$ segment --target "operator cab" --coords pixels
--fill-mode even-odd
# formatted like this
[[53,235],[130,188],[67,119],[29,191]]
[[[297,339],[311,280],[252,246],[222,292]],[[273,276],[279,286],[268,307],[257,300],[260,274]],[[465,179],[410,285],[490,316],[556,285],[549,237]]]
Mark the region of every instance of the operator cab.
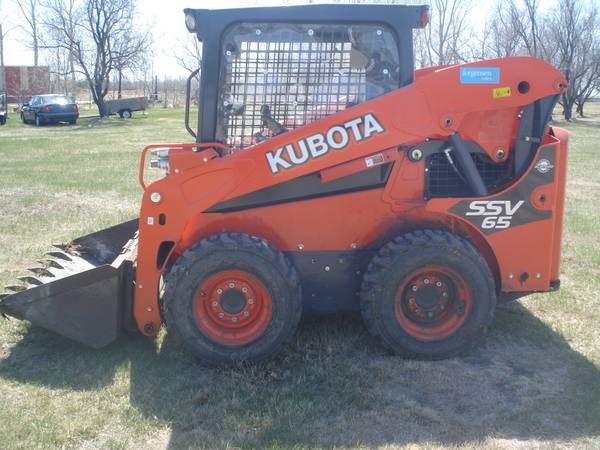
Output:
[[199,142],[221,142],[237,149],[243,149],[314,121],[411,83],[414,76],[412,29],[427,25],[428,11],[427,6],[383,5],[308,5],[301,6],[215,10],[185,10],[187,27],[203,42],[202,67],[197,134],[186,123],[189,116],[189,100],[185,125]]

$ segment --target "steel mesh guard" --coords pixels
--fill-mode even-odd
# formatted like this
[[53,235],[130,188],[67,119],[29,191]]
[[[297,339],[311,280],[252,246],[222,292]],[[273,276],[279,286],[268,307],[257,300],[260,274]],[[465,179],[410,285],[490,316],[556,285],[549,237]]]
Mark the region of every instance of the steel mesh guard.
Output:
[[[465,179],[461,177],[453,170],[446,157],[443,153],[437,153],[429,156],[426,161],[427,172],[426,181],[426,198],[463,197],[474,196],[474,194]],[[489,156],[482,154],[472,154],[476,166],[490,194],[496,193],[511,183],[514,163],[511,157],[503,162],[494,162]]]
[[382,26],[294,24],[240,24],[229,30],[223,43],[224,61],[222,65],[219,97],[217,135],[219,140],[237,148],[247,147],[288,129],[294,129],[391,90],[397,86],[398,47],[393,34]]

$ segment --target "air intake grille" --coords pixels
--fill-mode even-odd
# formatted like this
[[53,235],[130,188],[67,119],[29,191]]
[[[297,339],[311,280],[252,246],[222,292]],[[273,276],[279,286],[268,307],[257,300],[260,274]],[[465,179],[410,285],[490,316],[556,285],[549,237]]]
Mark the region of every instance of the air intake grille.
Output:
[[[463,177],[456,173],[444,153],[436,153],[428,157],[426,163],[428,170],[426,180],[426,196],[429,198],[462,197],[475,196]],[[510,182],[513,170],[512,158],[500,163],[493,162],[489,156],[477,153],[472,155],[477,168],[483,179],[484,183],[490,193],[495,193],[502,189]]]

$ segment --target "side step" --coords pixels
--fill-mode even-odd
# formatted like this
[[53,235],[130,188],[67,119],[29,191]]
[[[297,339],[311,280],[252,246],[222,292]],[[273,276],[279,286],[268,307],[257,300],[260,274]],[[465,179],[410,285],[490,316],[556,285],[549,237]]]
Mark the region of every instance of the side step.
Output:
[[54,245],[60,249],[48,253],[48,259],[38,260],[38,266],[29,269],[32,275],[17,277],[25,284],[5,286],[9,293],[0,295],[0,312],[32,323],[94,348],[100,348],[114,341],[123,325],[126,305],[131,305],[133,266],[137,251],[137,219],[77,239],[66,245]]

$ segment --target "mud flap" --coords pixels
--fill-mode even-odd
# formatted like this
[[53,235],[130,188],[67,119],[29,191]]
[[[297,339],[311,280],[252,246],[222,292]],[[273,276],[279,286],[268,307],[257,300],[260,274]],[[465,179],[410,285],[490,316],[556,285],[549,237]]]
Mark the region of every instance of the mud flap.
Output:
[[137,241],[134,235],[137,225],[137,219],[79,238],[68,244],[56,246],[62,250],[47,253],[50,259],[40,260],[41,266],[28,269],[36,275],[19,277],[25,285],[13,285],[6,288],[16,293],[3,295],[0,300],[0,313],[25,320],[93,348],[105,347],[116,339],[125,319],[126,309],[131,303],[133,276],[133,264],[136,254]]

